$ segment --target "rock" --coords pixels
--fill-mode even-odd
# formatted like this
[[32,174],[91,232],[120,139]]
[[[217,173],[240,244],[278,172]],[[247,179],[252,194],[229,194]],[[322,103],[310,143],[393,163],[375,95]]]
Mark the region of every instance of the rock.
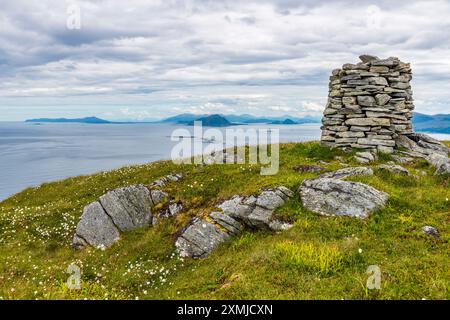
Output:
[[284,187],[279,187],[274,189],[265,190],[257,197],[252,196],[248,197],[235,196],[231,199],[224,202],[218,206],[224,213],[237,220],[242,222],[248,226],[253,228],[266,229],[271,227],[269,225],[272,219],[272,215],[274,210],[282,205],[290,198],[294,195],[292,191]]
[[280,186],[276,188],[277,195],[278,193],[285,201],[289,199],[290,198],[294,197],[295,193],[291,190],[283,186]]
[[391,140],[376,139],[375,137],[371,137],[369,138],[359,138],[358,140],[358,144],[365,145],[367,145],[380,146],[378,145],[391,147],[395,146],[395,141]]
[[409,175],[409,171],[401,166],[399,165],[393,165],[381,164],[376,167],[381,170],[385,170],[395,174],[400,174]]
[[288,230],[293,227],[293,225],[288,223],[283,222],[276,220],[270,222],[269,227],[271,230],[278,231],[284,231]]
[[356,118],[354,119],[349,119],[345,121],[345,124],[351,126],[355,125],[356,126],[385,126],[389,127],[390,125],[390,121],[389,119],[381,118]]
[[182,204],[178,202],[174,202],[172,201],[169,205],[169,215],[166,215],[166,217],[169,217],[177,215],[183,210],[183,208]]
[[372,107],[376,105],[376,101],[374,97],[370,96],[358,96],[357,99],[358,104],[361,106],[365,106]]
[[436,168],[435,175],[450,174],[450,158],[440,154],[435,153],[437,154],[432,154],[426,157],[426,160],[430,163]]
[[414,160],[414,159],[410,157],[406,157],[397,155],[392,155],[392,157],[395,161],[399,163],[404,164],[412,163]]
[[370,152],[357,152],[355,155],[355,160],[360,163],[365,163],[363,164],[369,163],[376,160],[376,159],[375,155]]
[[323,178],[344,179],[351,176],[360,175],[373,175],[373,171],[371,168],[363,167],[347,167],[349,168],[345,168],[330,172],[325,173],[320,175],[321,176],[318,177]]
[[243,197],[236,195],[229,200],[225,201],[217,207],[222,209],[223,213],[235,218],[244,219],[250,214],[256,204],[256,197],[250,196],[252,197]]
[[376,94],[375,97],[377,105],[383,106],[387,104],[391,98],[388,94]]
[[360,55],[359,57],[360,59],[363,63],[367,63],[375,60],[379,60],[380,59],[376,56],[364,54],[365,55]]
[[163,187],[170,181],[177,181],[181,180],[183,176],[181,173],[176,173],[178,174],[171,174],[161,178],[152,182],[151,185],[152,188],[159,187]]
[[323,171],[324,169],[325,168],[320,166],[314,165],[298,165],[293,168],[296,172],[303,173],[310,172],[314,173]]
[[343,97],[342,99],[342,103],[346,106],[355,105],[356,103],[356,98],[354,97]]
[[252,211],[245,219],[245,223],[251,228],[264,230],[265,229],[270,229],[270,226],[274,209],[269,209],[264,207],[258,206],[256,206]]
[[361,164],[366,164],[370,163],[370,160],[366,159],[368,158],[364,158],[356,156],[355,157],[356,162],[357,162]]
[[211,219],[212,219],[223,228],[227,230],[227,232],[231,234],[235,234],[242,230],[243,230],[244,226],[241,223],[227,215],[220,212],[213,212],[209,215]]
[[155,217],[153,221],[153,225],[157,224],[158,218],[167,218],[175,216],[179,214],[183,209],[182,203],[171,200],[170,200],[168,204],[163,209],[159,211],[159,214],[157,218]]
[[157,190],[151,190],[150,192],[152,200],[155,205],[159,203],[165,202],[168,198],[168,194],[160,190],[156,189]]
[[387,194],[365,184],[355,182],[351,182],[329,178],[321,178],[317,179],[304,181],[300,188],[300,195],[304,206],[309,210],[318,214],[328,216],[346,216],[362,218],[366,218],[374,211],[384,206],[388,198]]
[[425,159],[436,168],[435,175],[438,175],[450,173],[450,160],[448,156],[450,149],[438,141],[424,134],[413,133],[415,134],[400,135],[395,139],[397,147],[402,147],[408,149],[409,151],[405,153],[413,157],[419,157]]
[[148,189],[143,185],[137,185],[117,189],[110,191],[101,197],[99,200],[106,213],[110,216],[116,226],[122,231],[126,231],[141,227],[149,226],[152,222],[152,210],[153,202]]
[[[120,238],[120,231],[127,231],[142,227],[148,227],[152,225],[157,221],[158,217],[167,217],[175,215],[182,210],[182,204],[171,201],[162,212],[153,212],[154,206],[169,199],[168,194],[158,189],[149,190],[143,185],[134,185],[121,188],[118,188],[108,192],[96,201],[86,206],[78,224],[76,230],[72,243],[73,247],[80,249],[90,245],[97,248],[107,248]],[[179,181],[182,177],[181,173],[164,177],[152,183],[152,186],[157,188],[163,186],[169,181]]]
[[370,67],[369,71],[375,73],[387,73],[389,72],[389,68],[385,66],[374,66]]
[[392,147],[380,145],[377,146],[377,151],[380,153],[392,154],[394,152],[394,148]]
[[170,175],[166,176],[167,179],[171,181],[176,181],[174,182],[181,180],[182,178],[182,174],[180,173],[172,175]]
[[426,235],[432,236],[433,237],[437,240],[441,239],[440,238],[440,235],[437,229],[437,228],[430,226],[425,226],[422,228],[422,232]]
[[372,84],[382,86],[387,86],[389,85],[387,79],[383,77],[371,77],[373,78],[368,78],[369,83]]
[[356,126],[354,125],[350,127],[350,131],[354,132],[363,131],[361,132],[366,132],[371,130],[371,127],[369,126]]
[[354,131],[344,131],[346,132],[341,132],[336,134],[337,137],[346,138],[356,138],[365,137],[365,136],[364,132],[360,131],[352,132]]
[[226,232],[221,230],[211,223],[202,219],[194,218],[189,225],[176,240],[175,245],[180,256],[184,257],[203,258],[209,255],[219,244],[224,242],[230,238],[230,235]]
[[347,85],[352,86],[364,86],[369,85],[369,81],[368,80],[364,80],[358,79],[360,80],[349,80],[347,81]]
[[392,67],[400,64],[398,58],[389,58],[387,59],[378,59],[374,61],[371,62],[371,65],[374,66],[383,66]]
[[114,224],[111,218],[107,215],[100,203],[97,201],[90,204],[85,207],[79,223],[78,223],[72,245],[75,248],[79,249],[83,248],[88,244],[96,248],[104,248],[108,247],[121,238],[119,231]]
[[410,84],[409,83],[401,82],[394,82],[396,83],[392,83],[391,86],[393,88],[400,89],[402,90],[410,88]]
[[264,191],[258,196],[256,203],[257,206],[270,210],[273,210],[279,207],[284,204],[285,200],[284,198],[287,197],[283,194],[285,193],[270,190]]
[[202,258],[208,255],[220,244],[239,232],[245,227],[252,229],[259,229],[281,231],[289,229],[292,225],[277,220],[272,217],[275,209],[281,206],[290,198],[294,196],[293,192],[287,188],[281,186],[273,189],[263,190],[257,197],[253,196],[245,197],[237,195],[225,201],[218,205],[222,212],[214,211],[209,214],[207,219],[194,218],[191,222],[180,234],[175,244],[180,255],[185,257]]
[[[432,150],[436,153],[443,154],[441,155],[447,156],[450,152],[450,148],[449,148],[444,145],[439,141],[425,134],[421,133],[414,133],[410,134],[405,135],[419,146],[425,149]],[[430,150],[429,153],[433,153]]]

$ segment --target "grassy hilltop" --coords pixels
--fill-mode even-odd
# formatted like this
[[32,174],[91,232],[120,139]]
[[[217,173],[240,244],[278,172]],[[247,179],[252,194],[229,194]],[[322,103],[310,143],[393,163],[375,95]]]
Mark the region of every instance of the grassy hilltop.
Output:
[[[261,176],[257,165],[216,165],[202,166],[186,165],[178,166],[169,161],[158,162],[63,180],[27,190],[0,203],[0,299],[272,299],[448,299],[450,283],[450,185],[450,176],[433,176],[434,169],[421,159],[405,167],[411,172],[410,176],[387,173],[376,169],[374,176],[354,177],[348,180],[364,182],[390,195],[388,205],[365,220],[341,217],[322,217],[307,211],[302,206],[298,196],[277,211],[277,215],[294,223],[294,227],[288,231],[278,233],[245,231],[219,247],[210,257],[201,260],[181,259],[175,255],[173,242],[176,232],[187,223],[191,217],[207,213],[218,203],[236,194],[247,195],[258,192],[263,187],[283,185],[296,191],[304,179],[316,177],[318,173],[299,173],[293,170],[294,165],[315,164],[320,160],[329,162],[325,167],[327,171],[342,168],[341,161],[357,167],[352,155],[329,149],[314,142],[283,144],[280,149],[280,172],[273,176]],[[70,247],[74,231],[84,207],[109,190],[127,185],[140,183],[147,184],[165,175],[179,172],[185,173],[182,181],[169,183],[164,191],[182,201],[185,211],[177,217],[166,220],[154,227],[124,233],[121,240],[105,251],[89,248],[78,252]],[[81,290],[69,290],[66,285],[68,265],[75,263],[82,268]],[[367,276],[366,271],[369,265],[378,265],[382,272],[381,290],[366,290]],[[420,229],[426,225],[436,226],[442,235],[440,241],[423,234]],[[389,155],[383,155],[372,167],[391,160]],[[334,156],[341,156],[343,160],[337,161]]]

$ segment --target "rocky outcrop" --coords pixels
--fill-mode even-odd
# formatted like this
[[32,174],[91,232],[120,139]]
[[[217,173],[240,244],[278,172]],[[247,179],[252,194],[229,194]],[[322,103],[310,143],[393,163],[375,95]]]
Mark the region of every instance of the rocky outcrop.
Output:
[[402,62],[397,58],[380,59],[374,56],[360,55],[361,62],[356,64],[344,64],[341,69],[333,70],[330,79],[328,102],[324,112],[321,142],[328,146],[344,148],[348,147],[382,151],[392,154],[395,144],[394,138],[398,135],[412,133],[412,127],[411,120],[414,107],[410,82],[413,77],[409,63]]
[[112,220],[115,226],[121,231],[128,231],[133,229],[151,225],[152,221],[152,207],[155,203],[152,198],[149,190],[143,185],[136,185],[113,190],[100,197],[99,201],[104,210]]
[[450,174],[450,160],[448,156],[450,149],[438,141],[424,134],[416,133],[398,136],[396,140],[397,145],[408,150],[401,153],[408,155],[406,156],[423,158],[436,168],[435,175]]
[[432,154],[425,158],[430,163],[436,168],[435,175],[450,174],[450,160],[448,156],[440,155],[442,154]]
[[178,173],[179,174],[168,175],[159,179],[154,181],[151,185],[151,187],[164,187],[167,183],[171,181],[174,182],[178,181],[182,179],[182,174]]
[[[158,189],[149,189],[143,185],[134,185],[113,190],[100,197],[99,200],[87,205],[84,209],[76,230],[72,243],[73,247],[79,249],[83,248],[89,245],[98,248],[107,248],[120,239],[120,233],[139,228],[152,226],[156,223],[157,219],[172,216],[178,213],[182,208],[181,204],[169,200],[168,194]],[[165,185],[169,181],[177,181],[181,179],[181,175],[171,175],[163,178],[152,183],[152,187],[160,187]],[[154,211],[154,207],[158,204],[168,202],[161,211]]]
[[213,223],[205,220],[204,219],[194,218],[191,223],[183,232],[181,236],[177,238],[175,245],[180,256],[182,257],[203,258],[207,256],[221,243],[229,239],[231,234],[220,228]]
[[360,175],[373,175],[373,171],[371,168],[363,167],[347,167],[349,168],[345,168],[330,172],[325,173],[319,176],[319,178],[327,178],[340,179],[344,179],[351,176]]
[[294,167],[293,170],[300,173],[315,173],[320,172],[324,170],[324,167],[316,165],[298,165]]
[[301,199],[304,207],[311,211],[324,216],[347,216],[361,218],[366,218],[374,211],[384,206],[388,198],[386,193],[379,191],[372,187],[361,183],[345,181],[331,178],[318,178],[320,179],[307,180],[303,182],[299,190]]
[[246,227],[252,229],[274,230],[277,231],[289,229],[290,225],[277,220],[273,218],[273,214],[276,209],[281,206],[290,198],[294,196],[293,191],[281,186],[274,189],[264,190],[257,196],[251,196],[245,197],[237,195],[219,204],[218,207],[221,211],[214,211],[204,218],[194,218],[188,226],[181,231],[175,243],[178,253],[183,257],[203,258],[209,255],[219,244],[224,242],[232,236],[236,234]]

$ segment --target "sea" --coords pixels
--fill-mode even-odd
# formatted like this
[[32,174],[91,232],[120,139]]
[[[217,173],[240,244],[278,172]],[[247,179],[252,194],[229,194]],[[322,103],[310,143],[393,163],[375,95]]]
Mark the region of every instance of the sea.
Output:
[[[202,141],[202,145],[226,143],[222,141],[206,141],[201,133],[195,133],[193,127],[174,124],[160,123],[116,124],[51,123],[0,122],[0,202],[28,187],[33,187],[44,183],[75,176],[110,170],[128,165],[141,164],[159,160],[170,159],[173,148],[182,141],[172,141],[171,137],[175,131],[175,136]],[[318,140],[320,136],[320,124],[279,125],[253,124],[251,125],[234,126],[218,129],[223,133],[228,129],[236,130],[263,129],[269,130],[279,129],[279,142],[294,142]]]

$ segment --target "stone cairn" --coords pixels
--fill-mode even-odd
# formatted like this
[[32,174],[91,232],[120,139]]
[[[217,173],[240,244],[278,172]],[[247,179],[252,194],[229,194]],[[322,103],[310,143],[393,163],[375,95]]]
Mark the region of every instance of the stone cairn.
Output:
[[324,112],[321,141],[325,145],[332,147],[366,149],[370,151],[379,151],[387,153],[392,153],[396,144],[395,139],[400,135],[413,133],[411,120],[414,107],[410,83],[412,76],[410,64],[402,62],[397,57],[391,57],[387,59],[380,59],[374,56],[360,55],[361,62],[354,64],[344,64],[342,68],[333,70],[330,79],[328,102]]

